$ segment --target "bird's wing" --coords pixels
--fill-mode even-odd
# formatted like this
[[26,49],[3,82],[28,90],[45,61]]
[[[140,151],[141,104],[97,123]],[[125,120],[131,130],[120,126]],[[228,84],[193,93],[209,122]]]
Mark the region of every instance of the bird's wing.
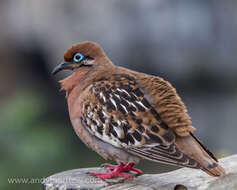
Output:
[[[199,163],[182,152],[176,144],[176,137],[188,136],[194,129],[190,124],[189,116],[186,113],[186,109],[174,90],[169,84],[165,84],[162,79],[159,81],[151,81],[144,85],[145,79],[139,81],[132,76],[127,74],[116,74],[106,78],[104,77],[93,82],[89,87],[87,98],[83,101],[81,121],[91,134],[94,135],[100,139],[117,147],[122,148],[135,155],[155,161],[196,168],[200,168]],[[162,83],[159,87],[153,84],[158,82]],[[156,96],[158,100],[151,99]],[[152,91],[153,87],[157,89]],[[150,87],[151,91],[148,92]]]
[[[145,92],[144,92],[147,96],[152,104],[155,108],[157,112],[160,116],[163,122],[167,124],[169,128],[173,129],[177,135],[182,136],[189,136],[191,131],[192,132],[196,129],[191,125],[191,121],[189,115],[187,114],[187,110],[181,99],[178,95],[175,89],[170,83],[159,77],[154,76],[150,77],[146,75],[141,75],[138,79],[137,81],[141,87]],[[151,84],[149,85],[146,84]]]
[[82,120],[88,130],[97,137],[118,147],[140,147],[146,145],[160,144],[165,145],[172,144],[175,140],[174,132],[163,122],[155,109],[147,99],[143,91],[132,76],[125,74],[112,75],[110,78],[103,78],[96,81],[88,87],[90,91],[83,102],[82,111]]

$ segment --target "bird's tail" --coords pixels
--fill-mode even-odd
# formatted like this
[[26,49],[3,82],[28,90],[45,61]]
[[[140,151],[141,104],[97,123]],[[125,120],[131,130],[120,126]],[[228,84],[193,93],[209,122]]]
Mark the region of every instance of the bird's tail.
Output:
[[194,160],[199,163],[201,169],[211,176],[220,176],[225,174],[225,169],[221,166],[218,164],[218,160],[215,157],[192,133],[191,134],[190,136],[182,137],[177,137],[176,144],[177,147],[186,155]]

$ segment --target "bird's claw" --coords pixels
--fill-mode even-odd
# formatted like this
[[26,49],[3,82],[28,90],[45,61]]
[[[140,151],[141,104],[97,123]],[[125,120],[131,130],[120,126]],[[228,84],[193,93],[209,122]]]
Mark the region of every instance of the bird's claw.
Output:
[[101,165],[102,167],[109,168],[109,170],[105,172],[91,172],[90,175],[95,176],[96,176],[101,179],[106,179],[116,177],[123,177],[129,179],[133,178],[133,176],[125,173],[123,172],[127,172],[132,171],[137,173],[136,176],[138,176],[142,174],[142,171],[138,169],[132,167],[136,164],[132,163],[129,163],[125,165],[126,164],[120,163],[119,165],[115,165],[109,164],[106,163],[106,164]]

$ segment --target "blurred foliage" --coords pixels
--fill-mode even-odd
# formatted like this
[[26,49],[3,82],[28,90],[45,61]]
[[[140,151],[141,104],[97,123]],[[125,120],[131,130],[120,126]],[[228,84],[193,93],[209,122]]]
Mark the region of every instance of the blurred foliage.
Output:
[[[1,102],[0,118],[1,124],[0,132],[1,136],[0,141],[0,153],[1,157],[0,168],[0,189],[26,189],[27,185],[21,184],[13,184],[9,186],[7,178],[42,178],[55,172],[57,172],[75,167],[81,167],[95,164],[100,161],[99,157],[93,157],[93,164],[91,164],[91,156],[93,153],[89,151],[80,152],[80,148],[84,145],[80,144],[73,147],[72,142],[69,138],[70,136],[65,135],[66,131],[65,123],[60,123],[56,121],[51,121],[49,117],[45,116],[45,114],[47,107],[45,98],[37,92],[34,93],[25,91],[24,93],[10,98],[7,102]],[[80,159],[81,154],[88,157],[90,159]],[[38,188],[39,184],[32,184]],[[99,158],[96,161],[95,158]]]

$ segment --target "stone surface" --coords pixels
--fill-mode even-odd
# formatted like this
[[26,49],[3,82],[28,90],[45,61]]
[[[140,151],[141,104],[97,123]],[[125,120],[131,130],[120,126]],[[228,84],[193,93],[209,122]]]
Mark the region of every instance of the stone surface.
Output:
[[51,176],[45,179],[43,183],[43,188],[46,190],[86,190],[93,189],[112,190],[116,189],[121,190],[125,189],[133,190],[137,189],[142,190],[208,190],[226,190],[237,189],[237,155],[233,155],[228,157],[227,157],[220,160],[221,165],[226,169],[227,173],[226,175],[218,178],[209,176],[200,170],[185,168],[179,169],[171,172],[159,174],[145,174],[141,176],[137,177],[133,179],[128,179],[118,178],[106,180],[101,180],[95,177],[90,176],[88,172],[97,171],[104,171],[104,168],[90,168],[76,169],[62,172]]

